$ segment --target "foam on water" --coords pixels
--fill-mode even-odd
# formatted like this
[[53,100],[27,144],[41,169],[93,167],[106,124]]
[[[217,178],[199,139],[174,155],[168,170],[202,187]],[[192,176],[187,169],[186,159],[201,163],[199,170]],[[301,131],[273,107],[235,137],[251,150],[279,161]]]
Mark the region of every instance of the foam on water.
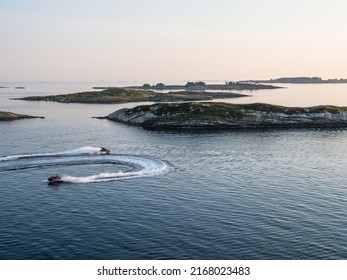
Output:
[[32,154],[12,155],[8,156],[0,157],[0,162],[2,161],[6,161],[20,159],[27,158],[42,157],[53,156],[57,156],[72,155],[70,156],[77,155],[89,154],[91,155],[96,154],[101,154],[100,149],[101,151],[101,147],[97,147],[88,146],[65,151],[53,153],[40,153]]
[[[81,177],[64,175],[62,177],[62,181],[69,183],[91,183],[111,181],[122,179],[128,179],[142,177],[153,176],[161,174],[166,173],[169,169],[166,163],[157,159],[150,158],[146,157],[141,157],[126,155],[111,155],[106,157],[102,157],[105,161],[101,163],[117,163],[127,165],[133,167],[137,169],[136,171],[126,171],[110,172],[106,172],[94,175]],[[92,157],[96,160],[94,161],[100,162],[101,158]],[[93,163],[93,161],[90,162]]]
[[109,163],[114,164],[121,164],[131,167],[129,171],[107,172],[81,177],[61,174],[62,182],[73,183],[92,183],[134,178],[158,175],[169,171],[169,166],[164,162],[158,159],[143,156],[127,155],[100,155],[100,147],[84,147],[78,149],[70,150],[62,152],[54,153],[19,155],[8,156],[0,158],[0,171],[7,171],[19,169],[33,168],[58,165],[91,164],[105,164]]

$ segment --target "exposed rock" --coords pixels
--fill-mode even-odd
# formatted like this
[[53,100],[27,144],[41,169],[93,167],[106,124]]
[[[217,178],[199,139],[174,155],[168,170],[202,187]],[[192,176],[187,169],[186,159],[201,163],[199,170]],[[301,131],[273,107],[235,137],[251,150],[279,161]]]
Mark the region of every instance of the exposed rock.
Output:
[[140,106],[130,109],[121,109],[105,117],[108,119],[114,121],[137,125],[150,128],[237,128],[278,128],[331,127],[347,127],[347,107],[325,106],[303,107],[287,107],[260,103],[250,104],[240,104],[201,102],[190,102],[186,103],[159,103],[151,105]]
[[35,116],[25,115],[21,114],[17,114],[12,112],[8,112],[0,111],[0,121],[9,121],[21,119],[39,118],[43,118],[45,117]]

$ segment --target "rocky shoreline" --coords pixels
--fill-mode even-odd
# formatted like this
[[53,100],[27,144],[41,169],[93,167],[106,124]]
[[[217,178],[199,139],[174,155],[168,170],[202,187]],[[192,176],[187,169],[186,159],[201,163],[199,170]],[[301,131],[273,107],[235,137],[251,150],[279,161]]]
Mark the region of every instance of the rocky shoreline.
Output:
[[39,116],[34,116],[19,114],[11,112],[8,112],[0,111],[0,121],[10,121],[22,119],[26,119],[39,118],[43,119],[45,117]]
[[205,102],[190,102],[186,103],[159,103],[151,105],[138,106],[131,109],[121,109],[104,117],[109,120],[128,124],[141,126],[146,128],[163,129],[243,129],[266,128],[322,128],[347,127],[347,107],[340,107],[327,105],[323,106],[305,107],[287,107],[260,103],[250,104],[238,104]]

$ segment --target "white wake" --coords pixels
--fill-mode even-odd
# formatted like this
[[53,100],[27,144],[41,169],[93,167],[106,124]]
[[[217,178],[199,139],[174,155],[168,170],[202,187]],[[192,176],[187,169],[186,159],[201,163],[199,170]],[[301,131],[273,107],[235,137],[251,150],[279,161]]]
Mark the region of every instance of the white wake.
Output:
[[[55,153],[29,154],[0,157],[0,171],[7,171],[19,169],[34,168],[49,166],[69,165],[69,166],[85,164],[121,164],[129,167],[129,171],[120,171],[114,172],[110,171],[88,176],[71,176],[67,174],[60,174],[63,182],[72,183],[93,183],[135,178],[153,176],[167,173],[170,169],[169,165],[163,161],[151,157],[131,155],[100,155],[100,147],[84,147],[82,148]],[[48,174],[48,177],[53,174]]]
[[39,157],[58,156],[71,155],[69,156],[87,154],[94,155],[101,154],[100,149],[101,151],[101,147],[97,147],[87,146],[86,147],[76,148],[78,149],[67,150],[62,152],[50,153],[44,153],[28,154],[12,155],[8,156],[0,157],[0,162],[3,161],[14,160],[19,159],[30,158]]

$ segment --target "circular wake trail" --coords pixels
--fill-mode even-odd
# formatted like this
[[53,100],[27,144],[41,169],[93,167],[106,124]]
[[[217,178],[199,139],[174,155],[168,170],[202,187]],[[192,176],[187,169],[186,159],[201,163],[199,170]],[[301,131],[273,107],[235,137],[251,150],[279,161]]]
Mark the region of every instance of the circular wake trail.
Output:
[[21,169],[36,168],[50,166],[92,164],[118,164],[130,167],[128,171],[108,172],[82,177],[65,175],[61,175],[62,182],[73,183],[93,183],[135,178],[153,176],[163,174],[169,171],[169,165],[158,159],[147,157],[131,155],[101,155],[99,147],[84,147],[84,148],[55,153],[49,153],[7,156],[5,157],[0,157],[0,171],[7,171]]

